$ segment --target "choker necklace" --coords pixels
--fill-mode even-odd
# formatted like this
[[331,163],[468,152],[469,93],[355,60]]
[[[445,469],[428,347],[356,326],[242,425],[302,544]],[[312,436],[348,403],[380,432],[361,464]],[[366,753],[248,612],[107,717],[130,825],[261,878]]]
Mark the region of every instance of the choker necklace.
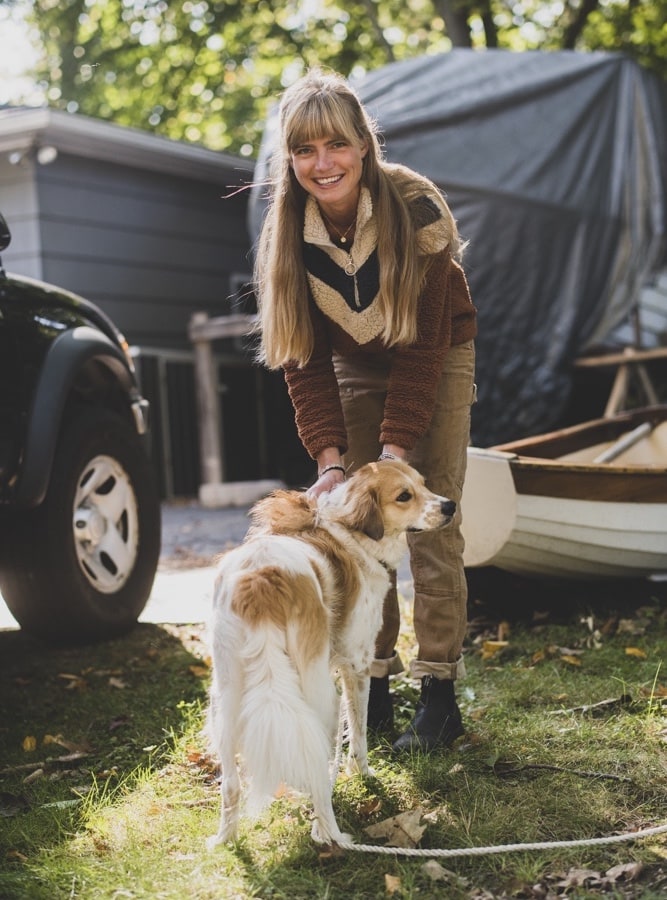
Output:
[[347,236],[354,226],[356,222],[356,214],[351,223],[344,232],[341,232],[335,224],[330,220],[328,216],[321,211],[323,217],[326,221],[331,227],[337,233],[339,242],[342,244],[347,244]]

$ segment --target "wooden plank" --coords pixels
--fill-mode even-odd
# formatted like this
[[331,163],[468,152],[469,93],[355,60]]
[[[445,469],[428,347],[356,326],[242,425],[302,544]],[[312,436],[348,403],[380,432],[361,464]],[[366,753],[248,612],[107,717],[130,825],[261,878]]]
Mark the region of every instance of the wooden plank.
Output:
[[610,366],[631,365],[658,359],[667,359],[667,347],[656,347],[658,348],[644,349],[639,350],[627,347],[624,351],[596,356],[577,358],[573,364],[576,368],[592,368]]

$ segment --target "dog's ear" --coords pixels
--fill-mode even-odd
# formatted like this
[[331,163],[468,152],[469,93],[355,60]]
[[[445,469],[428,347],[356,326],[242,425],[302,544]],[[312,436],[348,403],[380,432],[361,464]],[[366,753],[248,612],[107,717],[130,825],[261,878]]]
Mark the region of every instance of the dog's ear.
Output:
[[378,541],[384,537],[384,524],[379,499],[375,491],[370,491],[356,496],[356,502],[348,519],[350,526],[355,530],[361,531],[373,540]]

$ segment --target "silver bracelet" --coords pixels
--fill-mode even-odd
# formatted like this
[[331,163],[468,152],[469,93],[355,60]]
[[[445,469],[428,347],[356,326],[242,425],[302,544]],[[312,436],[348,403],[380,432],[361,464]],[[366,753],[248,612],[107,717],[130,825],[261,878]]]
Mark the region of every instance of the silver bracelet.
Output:
[[387,451],[383,451],[378,458],[379,461],[386,460],[399,461],[400,459],[399,457]]
[[326,466],[322,469],[318,471],[318,479],[327,473],[331,471],[341,471],[345,477],[346,471],[344,466],[340,464],[332,464]]

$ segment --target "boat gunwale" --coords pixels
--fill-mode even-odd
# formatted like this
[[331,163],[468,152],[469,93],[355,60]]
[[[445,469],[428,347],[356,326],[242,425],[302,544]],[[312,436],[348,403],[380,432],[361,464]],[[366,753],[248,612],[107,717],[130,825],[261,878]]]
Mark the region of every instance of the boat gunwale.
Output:
[[[490,450],[513,454],[515,458],[533,460],[537,463],[560,463],[558,458],[581,449],[588,445],[616,439],[625,431],[645,422],[650,422],[654,427],[667,421],[667,405],[663,404],[629,410],[615,415],[587,421],[561,429],[491,446]],[[561,460],[560,464],[569,468],[576,466],[589,466],[606,472],[613,468],[620,470],[624,466],[611,463],[580,463],[575,461]],[[667,468],[660,466],[626,466],[629,471],[635,473],[638,469],[649,468],[658,471]]]

